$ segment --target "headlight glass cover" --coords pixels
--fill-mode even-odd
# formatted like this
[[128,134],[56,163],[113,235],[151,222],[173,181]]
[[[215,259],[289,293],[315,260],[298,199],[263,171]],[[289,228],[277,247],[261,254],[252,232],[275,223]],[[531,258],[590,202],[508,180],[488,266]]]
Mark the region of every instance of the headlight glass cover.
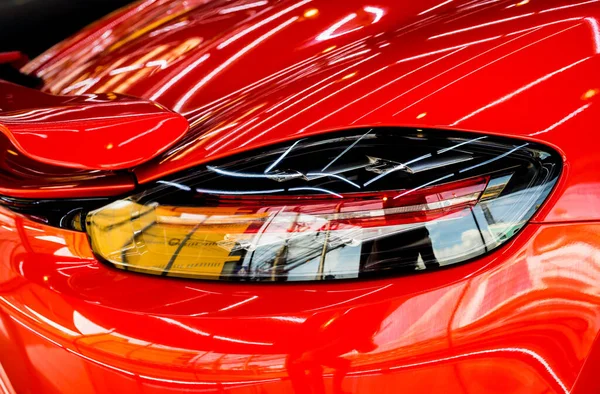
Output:
[[98,257],[120,269],[173,277],[249,281],[296,281],[346,279],[436,269],[476,258],[497,248],[516,234],[532,216],[551,191],[561,170],[561,157],[551,149],[534,143],[478,134],[402,128],[359,129],[304,138],[222,159],[153,183],[140,193],[112,203],[87,215],[86,227],[93,249]]

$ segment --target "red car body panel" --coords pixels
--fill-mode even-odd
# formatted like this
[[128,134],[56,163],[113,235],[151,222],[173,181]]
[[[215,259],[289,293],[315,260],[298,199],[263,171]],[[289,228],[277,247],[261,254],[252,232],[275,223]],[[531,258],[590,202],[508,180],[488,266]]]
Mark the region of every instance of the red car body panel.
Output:
[[116,13],[30,63],[23,70],[45,78],[45,91],[52,94],[123,93],[154,101],[185,116],[191,129],[173,148],[133,170],[140,184],[225,155],[298,137],[352,127],[405,126],[463,130],[516,137],[551,145],[564,156],[564,171],[553,193],[522,233],[501,248],[478,261],[420,275],[341,283],[248,285],[158,278],[118,271],[99,263],[92,255],[86,235],[41,225],[3,209],[0,216],[3,257],[0,261],[0,361],[17,392],[33,393],[192,392],[335,392],[594,393],[600,389],[593,372],[600,368],[600,253],[600,195],[596,129],[599,119],[600,2],[594,1],[419,1],[400,5],[392,1],[267,1],[235,3],[191,1],[144,1]]
[[[593,192],[595,180],[587,178],[595,156],[595,133],[581,131],[598,117],[598,108],[592,104],[599,98],[600,77],[597,73],[600,47],[599,9],[594,3],[555,1],[535,2],[507,8],[512,2],[449,4],[419,16],[420,12],[438,4],[434,1],[400,6],[353,1],[337,2],[286,2],[250,8],[258,13],[228,12],[229,5],[218,2],[190,1],[144,2],[139,12],[124,23],[106,25],[102,37],[78,49],[72,49],[42,65],[37,61],[25,69],[47,79],[46,90],[53,93],[120,92],[154,100],[185,115],[192,126],[188,137],[155,161],[136,169],[138,180],[142,183],[181,169],[239,151],[287,139],[354,126],[391,125],[451,128],[514,136],[548,143],[563,153],[567,160],[563,181],[548,210],[539,211],[535,221],[556,221],[600,219],[599,201]],[[304,12],[318,10],[317,17],[306,18]],[[573,155],[586,159],[574,161]]]
[[0,130],[15,147],[17,151],[35,161],[45,163],[53,166],[89,170],[113,170],[126,169],[142,163],[159,154],[173,144],[188,131],[188,123],[182,116],[165,109],[155,103],[121,95],[110,94],[79,96],[59,96],[47,94],[5,82],[0,82],[0,97],[11,99],[3,101],[0,113]]

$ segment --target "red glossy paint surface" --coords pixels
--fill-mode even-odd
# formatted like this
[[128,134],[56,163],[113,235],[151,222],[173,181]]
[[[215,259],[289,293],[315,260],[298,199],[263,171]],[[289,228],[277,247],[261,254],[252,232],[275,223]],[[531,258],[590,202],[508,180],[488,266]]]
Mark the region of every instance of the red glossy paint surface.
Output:
[[27,198],[51,198],[109,196],[122,194],[134,189],[135,183],[133,177],[129,174],[112,171],[99,171],[72,169],[53,166],[35,161],[20,153],[4,134],[0,134],[0,195]]
[[48,94],[124,93],[155,101],[185,116],[192,128],[177,145],[134,171],[141,183],[240,150],[341,128],[386,125],[446,128],[507,135],[550,144],[564,155],[565,169],[557,188],[531,224],[511,242],[485,258],[437,272],[371,281],[320,284],[250,285],[188,281],[143,276],[110,269],[93,259],[85,235],[37,225],[3,210],[0,219],[0,318],[0,361],[18,392],[48,393],[177,392],[340,392],[565,393],[587,394],[596,392],[600,325],[600,223],[600,185],[598,143],[600,76],[600,2],[567,0],[414,2],[350,0],[341,2],[323,0],[244,2],[147,0],[124,9],[30,63],[24,70],[44,78]]
[[54,96],[6,82],[0,82],[0,131],[8,138],[18,151],[36,161],[55,166],[91,170],[115,170],[128,168],[147,161],[172,145],[188,130],[188,124],[184,118],[154,103],[125,96],[112,94],[77,96]]
[[0,52],[0,64],[7,64],[22,62],[22,61],[27,59],[27,57],[20,52],[16,51],[13,51],[9,52]]
[[600,330],[599,265],[600,225],[594,223],[565,225],[531,225],[517,240],[482,260],[434,273],[371,281],[328,284],[266,285],[219,284],[150,277],[110,269],[92,259],[85,235],[40,226],[2,210],[0,233],[4,258],[0,267],[0,344],[4,350],[0,359],[18,392],[58,393],[167,392],[186,389],[195,392],[287,392],[294,388],[299,392],[336,392],[336,384],[351,392],[396,392],[400,388],[409,392],[566,393],[572,388]]
[[86,43],[95,51],[70,46],[68,54],[55,56],[46,64],[40,59],[25,69],[47,79],[46,90],[55,93],[124,92],[156,101],[185,115],[193,128],[177,146],[135,172],[142,182],[237,151],[286,139],[352,126],[399,125],[462,129],[515,136],[554,145],[565,155],[566,171],[552,203],[536,217],[539,222],[600,219],[598,184],[596,153],[597,138],[592,126],[600,119],[598,110],[600,33],[599,23],[600,7],[594,1],[531,1],[517,6],[518,1],[456,1],[428,11],[442,1],[425,1],[395,6],[395,2],[357,0],[340,2],[308,1],[253,2],[245,9],[235,11],[229,3],[196,1],[144,2],[137,6],[138,12],[125,23],[111,22]]

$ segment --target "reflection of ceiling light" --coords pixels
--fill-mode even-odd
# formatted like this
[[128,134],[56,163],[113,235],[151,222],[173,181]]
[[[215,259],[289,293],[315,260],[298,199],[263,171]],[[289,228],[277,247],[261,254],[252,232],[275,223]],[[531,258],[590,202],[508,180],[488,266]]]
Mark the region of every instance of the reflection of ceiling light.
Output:
[[335,49],[336,48],[335,44],[334,46],[331,46],[327,48],[325,50],[324,49],[322,53],[327,53]]
[[363,8],[366,12],[374,14],[374,19],[372,23],[372,24],[376,23],[380,21],[384,14],[384,13],[383,9],[376,7],[370,6],[366,6]]
[[342,80],[350,79],[350,78],[354,77],[357,73],[358,72],[353,72],[349,74],[348,74],[343,77],[342,76]]
[[529,0],[524,0],[520,1],[520,2],[516,4],[516,6],[520,6],[525,5],[529,3]]
[[587,100],[590,99],[599,93],[600,91],[599,89],[591,89],[584,93],[584,95],[582,97],[583,100]]
[[337,30],[344,25],[357,17],[357,13],[351,13],[341,20],[335,23],[329,28],[319,35],[317,36],[316,41],[322,41],[340,36],[357,30],[362,28],[364,26],[360,26],[342,33],[336,33]]
[[245,4],[238,6],[236,6],[220,10],[218,14],[227,14],[239,11],[245,10],[262,6],[268,4],[268,1],[264,0],[260,1],[259,1],[252,3]]
[[314,8],[308,10],[304,13],[304,17],[307,18],[311,18],[315,17],[319,14],[319,10]]
[[435,10],[444,6],[452,2],[454,0],[447,0],[428,9],[418,14],[418,16],[420,16]]
[[[348,34],[380,21],[384,15],[384,10],[378,7],[366,6],[362,9],[367,13],[372,14],[373,20],[369,22],[354,21],[358,16],[359,14],[353,12],[335,23],[316,37],[317,42],[338,37],[342,35]],[[346,26],[346,29],[341,29],[346,25],[353,21],[352,25],[351,29],[350,26]]]
[[421,119],[427,116],[427,113],[426,112],[419,114],[417,117],[417,119]]

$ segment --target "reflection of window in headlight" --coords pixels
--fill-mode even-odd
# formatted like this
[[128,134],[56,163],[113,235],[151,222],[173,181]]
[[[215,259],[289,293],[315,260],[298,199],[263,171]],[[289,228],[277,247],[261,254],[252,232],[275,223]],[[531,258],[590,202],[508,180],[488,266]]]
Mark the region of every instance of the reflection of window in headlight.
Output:
[[429,270],[475,258],[498,247],[520,230],[552,189],[561,168],[559,156],[545,147],[506,139],[452,132],[381,128],[318,136],[238,155],[158,181],[140,193],[91,212],[87,217],[87,228],[93,249],[101,259],[121,269],[167,276],[229,280],[268,281],[318,280],[353,278],[371,275]]

